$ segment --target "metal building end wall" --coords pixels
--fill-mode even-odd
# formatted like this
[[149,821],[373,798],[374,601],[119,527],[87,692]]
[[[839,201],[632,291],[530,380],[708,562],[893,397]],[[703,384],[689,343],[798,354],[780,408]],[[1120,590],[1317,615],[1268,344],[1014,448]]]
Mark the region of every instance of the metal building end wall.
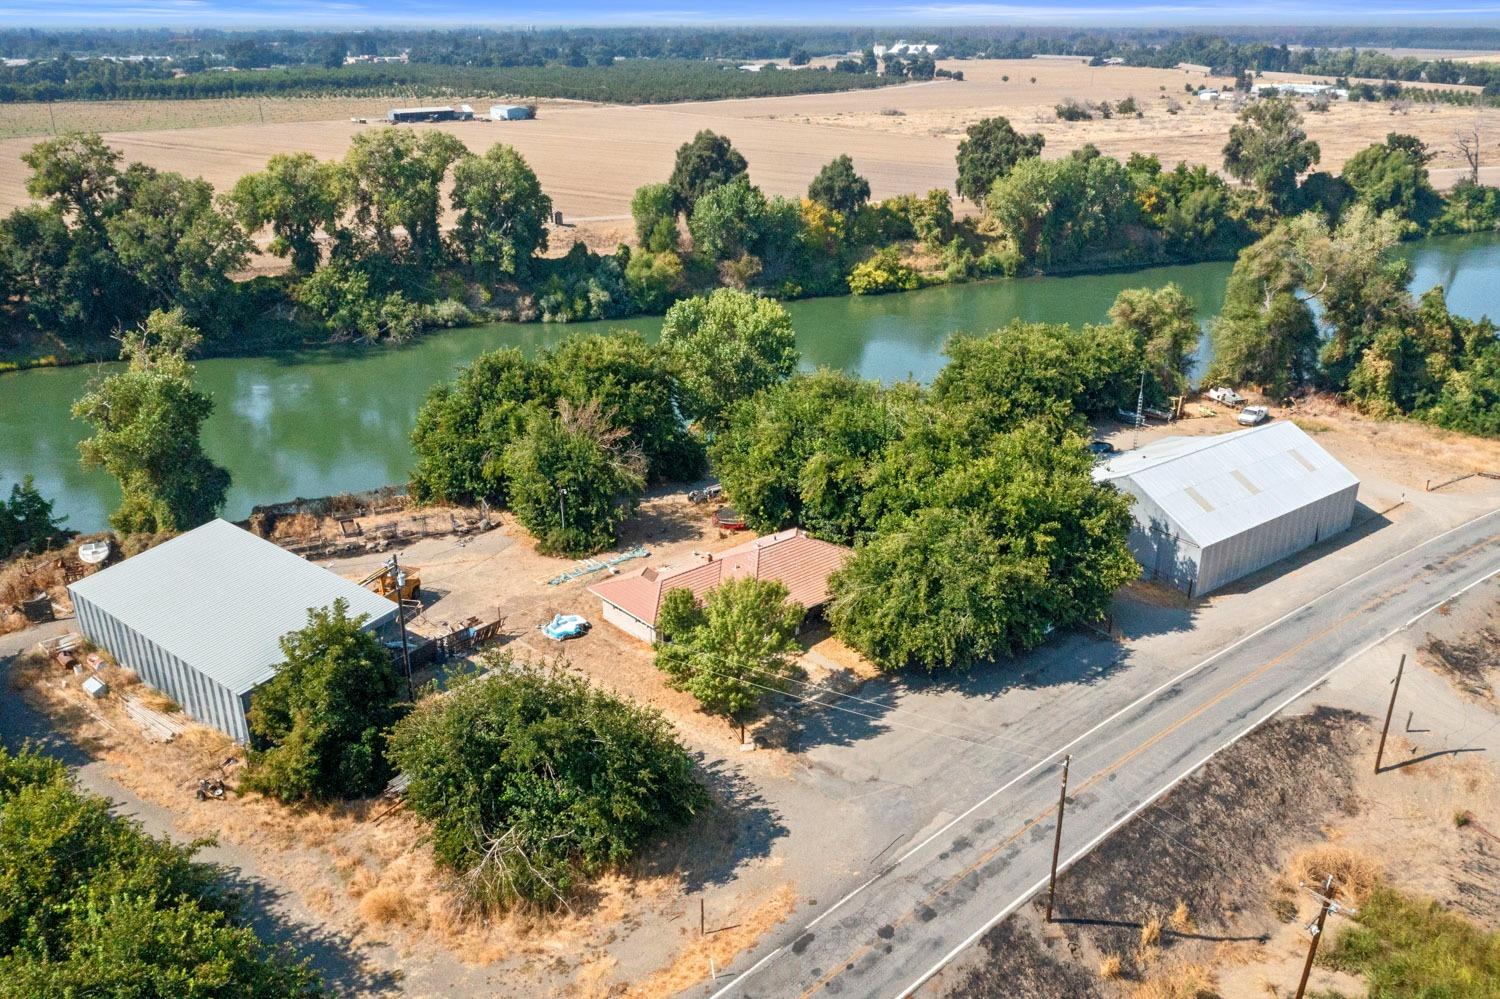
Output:
[[130,629],[74,592],[73,599],[80,630],[91,643],[109,652],[120,665],[135,672],[143,682],[173,699],[193,719],[221,731],[242,743],[248,742],[249,734],[243,702],[229,690]]

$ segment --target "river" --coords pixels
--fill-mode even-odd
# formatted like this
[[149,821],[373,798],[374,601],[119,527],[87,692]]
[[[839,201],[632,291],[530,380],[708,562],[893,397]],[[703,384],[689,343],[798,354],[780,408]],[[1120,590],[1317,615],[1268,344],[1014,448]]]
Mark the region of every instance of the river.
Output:
[[[408,436],[417,409],[430,386],[483,351],[510,344],[531,351],[581,329],[630,327],[655,335],[659,317],[595,324],[498,324],[438,333],[398,347],[347,346],[256,357],[203,360],[197,364],[198,382],[217,402],[203,432],[205,451],[233,474],[226,515],[243,518],[255,504],[359,490],[405,481],[411,459]],[[887,296],[827,298],[788,303],[805,365],[840,368],[868,378],[930,380],[943,365],[942,345],[953,332],[991,330],[1014,319],[1077,323],[1102,321],[1119,290],[1176,281],[1198,304],[1205,324],[1219,310],[1230,264],[1212,263],[1092,275],[976,282]],[[84,472],[76,448],[86,428],[69,416],[70,405],[105,364],[0,374],[0,487],[30,473],[74,530],[98,530],[120,497],[111,477],[101,471]],[[1414,291],[1441,284],[1448,290],[1450,307],[1462,315],[1500,317],[1500,234],[1427,240],[1403,248],[1414,264]]]

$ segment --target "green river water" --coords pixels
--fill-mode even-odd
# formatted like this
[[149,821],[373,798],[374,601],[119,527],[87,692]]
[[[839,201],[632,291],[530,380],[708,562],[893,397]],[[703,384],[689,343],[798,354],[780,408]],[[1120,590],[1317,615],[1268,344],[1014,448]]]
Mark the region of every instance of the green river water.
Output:
[[[483,351],[507,344],[533,350],[585,327],[631,327],[655,336],[659,317],[599,324],[500,324],[438,333],[400,347],[347,346],[257,357],[204,360],[197,365],[199,383],[217,402],[204,431],[204,448],[234,477],[225,514],[239,519],[255,504],[365,489],[405,481],[411,458],[408,436],[416,412],[429,387]],[[1014,319],[1077,323],[1102,321],[1119,290],[1176,281],[1198,303],[1205,322],[1218,312],[1230,264],[1215,263],[1092,275],[979,282],[887,296],[816,299],[788,304],[805,365],[837,368],[884,381],[931,378],[942,367],[942,345],[953,332],[990,330]],[[75,530],[101,529],[119,494],[108,475],[79,468],[77,444],[86,429],[68,414],[89,379],[109,366],[94,365],[0,374],[0,489],[30,473]],[[1448,291],[1450,307],[1462,315],[1500,317],[1500,235],[1440,238],[1409,245],[1417,292],[1441,283]]]

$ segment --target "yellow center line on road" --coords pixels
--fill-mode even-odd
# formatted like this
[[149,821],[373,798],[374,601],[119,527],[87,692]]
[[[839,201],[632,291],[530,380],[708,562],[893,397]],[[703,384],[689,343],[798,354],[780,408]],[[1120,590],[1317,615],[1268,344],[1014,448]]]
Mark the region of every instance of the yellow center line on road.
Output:
[[[1300,651],[1367,611],[1421,580],[1436,574],[1446,566],[1491,543],[1492,538],[1486,538],[1452,554],[1378,595],[1259,666],[1189,713],[1166,727],[1138,746],[1119,757],[1077,787],[1073,797],[1089,789],[1171,734]],[[923,898],[922,902],[891,924],[893,930],[903,926],[924,909],[1021,837],[1054,814],[1055,807],[1049,806],[1030,818],[1018,829]],[[808,999],[873,950],[874,944],[864,944],[801,994],[801,999]]]

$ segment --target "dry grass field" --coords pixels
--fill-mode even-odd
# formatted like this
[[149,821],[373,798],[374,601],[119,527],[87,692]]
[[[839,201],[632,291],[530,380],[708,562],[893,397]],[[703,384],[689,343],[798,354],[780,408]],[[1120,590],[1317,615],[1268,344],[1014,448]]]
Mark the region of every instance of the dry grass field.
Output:
[[[1222,85],[1227,82],[1196,70],[1088,66],[1079,59],[952,61],[967,77],[963,83],[941,80],[873,91],[646,106],[548,102],[534,122],[424,125],[449,130],[477,151],[504,140],[525,154],[567,221],[592,225],[626,220],[634,188],[667,177],[676,147],[704,127],[727,134],[750,161],[752,178],[771,194],[800,195],[818,168],[839,153],[850,154],[878,197],[952,186],[956,146],[969,123],[1003,113],[1022,128],[1044,132],[1050,157],[1092,142],[1108,154],[1155,153],[1169,166],[1180,160],[1216,166],[1234,114],[1227,106],[1204,105],[1184,94],[1184,84]],[[59,131],[98,129],[130,159],[207,178],[222,190],[278,151],[308,151],[325,158],[341,157],[355,131],[385,126],[350,122],[351,117],[379,117],[390,101],[354,98],[237,100],[9,106],[0,129],[0,211],[25,203],[23,152],[56,122]],[[1438,183],[1452,183],[1459,164],[1452,140],[1457,127],[1473,122],[1474,110],[1420,105],[1396,114],[1388,104],[1336,104],[1328,113],[1308,115],[1308,131],[1323,145],[1323,168],[1336,170],[1355,151],[1395,130],[1417,134],[1438,153],[1433,166]],[[1065,99],[1117,101],[1133,95],[1144,116],[1068,124],[1057,120],[1052,107]],[[1500,126],[1500,112],[1490,111],[1490,130]],[[629,227],[614,226],[605,241]]]

